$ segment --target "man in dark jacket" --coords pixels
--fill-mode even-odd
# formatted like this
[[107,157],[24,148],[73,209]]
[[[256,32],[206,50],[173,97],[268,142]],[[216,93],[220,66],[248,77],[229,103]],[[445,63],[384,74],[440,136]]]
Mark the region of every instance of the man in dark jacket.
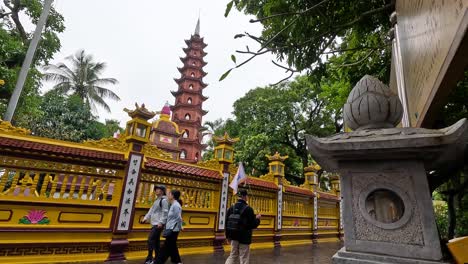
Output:
[[252,241],[252,230],[259,227],[261,215],[255,215],[254,210],[247,204],[248,196],[247,190],[240,190],[238,193],[239,201],[228,209],[226,217],[226,223],[233,220],[229,218],[233,214],[240,214],[239,228],[236,231],[226,227],[226,238],[231,241],[231,252],[225,264],[248,264],[250,255],[250,245]]

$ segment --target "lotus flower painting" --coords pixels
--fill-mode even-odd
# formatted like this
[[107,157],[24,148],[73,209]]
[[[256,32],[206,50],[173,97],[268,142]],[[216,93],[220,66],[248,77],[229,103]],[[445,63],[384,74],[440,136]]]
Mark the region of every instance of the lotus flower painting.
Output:
[[26,216],[22,217],[19,221],[20,224],[48,224],[51,222],[50,221],[46,215],[46,211],[42,210],[30,210]]

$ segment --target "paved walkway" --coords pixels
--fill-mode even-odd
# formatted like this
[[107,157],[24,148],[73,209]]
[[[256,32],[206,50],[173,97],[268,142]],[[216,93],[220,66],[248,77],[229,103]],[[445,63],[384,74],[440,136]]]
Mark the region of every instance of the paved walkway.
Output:
[[[326,264],[331,263],[331,258],[337,250],[338,250],[343,246],[339,243],[322,243],[318,244],[301,246],[286,247],[278,249],[266,249],[252,250],[251,253],[250,264],[300,264],[304,263],[311,264]],[[202,255],[187,255],[181,257],[184,264],[220,264],[224,263],[228,255],[223,255],[216,254]],[[128,264],[140,264],[144,263],[144,259],[139,261],[129,261]],[[166,263],[170,263],[169,259]]]

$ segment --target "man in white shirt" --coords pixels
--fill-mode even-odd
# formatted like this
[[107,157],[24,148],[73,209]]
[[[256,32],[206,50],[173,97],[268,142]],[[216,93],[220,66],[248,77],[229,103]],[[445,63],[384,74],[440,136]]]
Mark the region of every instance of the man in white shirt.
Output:
[[160,244],[160,237],[161,233],[164,229],[167,220],[169,208],[169,205],[165,195],[166,193],[166,187],[163,185],[157,185],[153,188],[157,197],[152,206],[147,213],[143,219],[141,223],[148,223],[148,219],[152,226],[151,231],[148,237],[148,255],[146,259],[145,264],[151,264],[153,261],[153,251],[155,252],[155,256],[159,254]]

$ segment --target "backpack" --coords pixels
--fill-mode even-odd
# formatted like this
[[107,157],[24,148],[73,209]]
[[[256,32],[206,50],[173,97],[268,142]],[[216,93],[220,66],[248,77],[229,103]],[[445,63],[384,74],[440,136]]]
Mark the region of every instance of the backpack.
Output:
[[240,211],[238,207],[237,209],[235,205],[234,204],[232,214],[230,214],[227,220],[226,225],[226,230],[232,232],[237,232],[241,230],[241,225],[242,227],[243,222],[241,217],[244,212],[249,206],[247,205],[241,210]]

